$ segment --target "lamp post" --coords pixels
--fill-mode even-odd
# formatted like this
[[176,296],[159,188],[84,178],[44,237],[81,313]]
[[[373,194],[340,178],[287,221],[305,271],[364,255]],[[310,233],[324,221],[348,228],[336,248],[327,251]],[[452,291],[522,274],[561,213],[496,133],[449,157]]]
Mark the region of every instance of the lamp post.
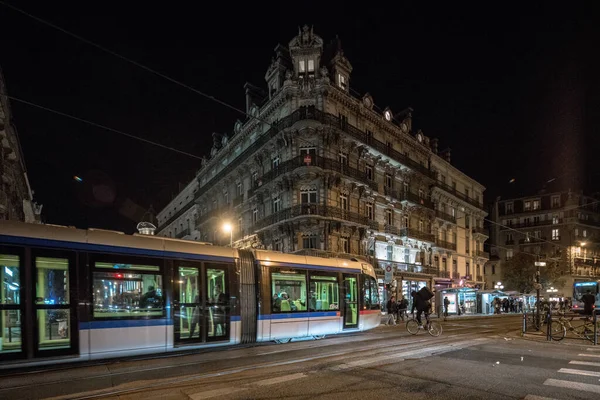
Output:
[[234,247],[232,245],[232,235],[233,229],[231,224],[229,223],[225,223],[223,226],[224,231],[230,233],[230,247]]
[[537,308],[536,327],[539,331],[541,319],[540,318],[540,292],[541,288],[540,279],[540,267],[544,267],[546,266],[546,262],[540,262],[538,261],[534,263],[537,269],[536,272],[536,285],[535,285],[537,293]]

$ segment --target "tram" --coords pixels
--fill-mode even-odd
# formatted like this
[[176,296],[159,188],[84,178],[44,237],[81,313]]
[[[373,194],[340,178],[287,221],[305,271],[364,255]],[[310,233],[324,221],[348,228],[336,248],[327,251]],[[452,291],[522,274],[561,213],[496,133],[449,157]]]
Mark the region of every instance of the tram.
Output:
[[587,293],[588,289],[596,298],[595,309],[600,309],[600,280],[596,281],[582,281],[574,282],[573,287],[572,310],[576,312],[583,313],[584,309],[584,304],[581,300],[582,296]]
[[321,338],[328,335],[372,329],[380,324],[380,306],[375,272],[371,265],[356,259],[324,258],[260,250],[241,250],[191,241],[94,229],[84,230],[62,226],[0,221],[0,368],[100,359],[133,355],[163,353],[210,346],[231,345],[267,341],[287,342],[297,338]]

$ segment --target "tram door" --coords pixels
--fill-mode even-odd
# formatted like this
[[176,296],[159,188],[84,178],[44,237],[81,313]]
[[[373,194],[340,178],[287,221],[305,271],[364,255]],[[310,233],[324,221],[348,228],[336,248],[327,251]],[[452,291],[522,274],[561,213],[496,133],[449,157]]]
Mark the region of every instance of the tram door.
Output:
[[202,303],[203,297],[200,267],[190,266],[179,266],[177,269],[177,275],[174,284],[174,329],[175,343],[187,343],[202,342],[204,338],[204,311]]
[[51,356],[76,353],[78,349],[78,334],[76,314],[74,306],[77,302],[73,295],[74,293],[73,287],[76,281],[75,272],[75,258],[73,253],[44,251],[32,251],[33,272],[33,279],[35,283],[34,298],[33,332],[34,344],[33,352],[35,356]]
[[344,283],[343,281],[344,314],[343,318],[344,322],[343,327],[344,329],[357,327],[358,325],[359,310],[358,305],[358,279],[356,275],[345,274],[343,275]]
[[205,319],[207,331],[207,340],[212,341],[225,340],[229,338],[230,322],[230,291],[227,270],[225,266],[218,264],[206,264],[206,268],[205,285],[207,296]]

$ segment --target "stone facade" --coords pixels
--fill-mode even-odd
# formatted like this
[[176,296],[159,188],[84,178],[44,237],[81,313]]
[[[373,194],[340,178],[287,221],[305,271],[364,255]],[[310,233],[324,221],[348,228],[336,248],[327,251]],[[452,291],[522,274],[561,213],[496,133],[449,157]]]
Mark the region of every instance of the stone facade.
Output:
[[443,286],[483,283],[480,269],[489,256],[481,250],[487,236],[482,225],[485,215],[482,200],[484,187],[452,166],[449,159],[449,152],[438,154],[436,141],[413,129],[411,108],[394,114],[389,108],[379,111],[369,93],[357,98],[350,91],[352,67],[336,38],[329,46],[306,25],[286,47],[279,45],[265,76],[267,91],[246,83],[246,120],[236,122],[230,135],[213,135],[214,142],[209,158],[204,160],[196,179],[158,214],[158,235],[198,240],[224,245],[229,245],[230,233],[222,230],[225,223],[233,225],[234,246],[242,248],[257,247],[292,253],[349,257],[367,256],[382,276],[384,267],[391,266],[399,277],[437,283]]
[[2,72],[0,70],[0,139],[1,143],[0,156],[0,220],[18,220],[26,222],[39,222],[42,206],[33,202],[33,193],[29,184],[16,128],[12,122],[11,110]]
[[[525,252],[537,255],[540,261],[555,260],[569,264],[561,270],[570,271],[562,286],[557,288],[556,297],[571,297],[573,281],[600,279],[600,196],[588,196],[580,192],[562,191],[543,193],[519,198],[496,200],[492,209],[492,221],[490,241],[492,257],[485,268],[486,282],[502,282],[504,278],[502,266],[504,262],[518,252]],[[506,286],[504,290],[513,290]]]

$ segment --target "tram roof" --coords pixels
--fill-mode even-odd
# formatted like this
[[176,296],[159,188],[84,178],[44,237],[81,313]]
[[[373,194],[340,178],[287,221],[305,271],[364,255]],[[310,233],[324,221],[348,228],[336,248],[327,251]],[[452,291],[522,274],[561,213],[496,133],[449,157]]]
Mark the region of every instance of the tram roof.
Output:
[[122,232],[98,229],[79,229],[72,227],[57,225],[30,223],[26,223],[18,221],[0,221],[0,235],[4,235],[23,239],[15,242],[23,244],[32,244],[37,243],[42,246],[53,247],[67,247],[85,250],[99,250],[108,246],[114,252],[122,251],[128,248],[146,250],[150,254],[156,255],[160,252],[180,254],[194,254],[233,259],[238,257],[238,250],[227,247],[222,247],[200,242],[138,234],[128,235]]

